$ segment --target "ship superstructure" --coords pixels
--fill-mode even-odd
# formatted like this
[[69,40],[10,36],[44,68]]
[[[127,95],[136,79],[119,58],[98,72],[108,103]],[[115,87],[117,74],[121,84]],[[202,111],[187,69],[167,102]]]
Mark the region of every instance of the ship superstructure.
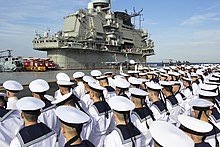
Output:
[[59,64],[60,67],[68,69],[75,69],[102,68],[106,65],[101,64],[105,62],[124,61],[132,59],[138,62],[146,62],[146,56],[154,55],[154,44],[153,40],[149,38],[148,32],[141,29],[136,29],[131,21],[132,17],[138,16],[139,14],[135,14],[131,15],[125,12],[111,12],[111,7],[110,0],[92,0],[88,5],[88,9],[81,9],[70,15],[64,17],[64,27],[62,31],[60,31],[53,35],[49,35],[49,32],[45,32],[43,36],[37,34],[36,38],[33,39],[33,48],[36,50],[47,51],[48,58],[52,59],[55,63]]

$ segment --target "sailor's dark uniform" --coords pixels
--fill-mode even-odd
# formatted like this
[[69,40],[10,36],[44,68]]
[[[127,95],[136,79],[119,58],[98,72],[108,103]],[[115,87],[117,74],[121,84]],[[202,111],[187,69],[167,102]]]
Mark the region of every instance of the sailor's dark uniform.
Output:
[[210,117],[212,121],[215,125],[216,127],[220,128],[220,113],[218,109],[219,108],[214,107],[212,110],[212,115]]
[[209,143],[212,147],[216,147],[216,141],[215,137],[217,137],[218,142],[220,142],[220,131],[217,127],[213,125],[213,130],[205,135],[205,142]]
[[4,141],[5,143],[9,145],[12,140],[13,139],[17,136],[16,135],[23,126],[23,121],[20,117],[20,112],[16,110],[7,110],[3,108],[0,108],[0,131],[1,135],[0,136],[0,140]]
[[153,115],[152,111],[147,107],[142,107],[144,108],[135,108],[132,112],[131,118],[131,122],[138,128],[145,138],[145,140],[146,141],[142,142],[141,146],[146,147],[150,146],[152,143],[152,137],[149,130],[149,126],[153,121],[152,117]]
[[197,143],[196,142],[195,147],[212,147],[209,143],[203,142],[201,143]]
[[[105,137],[108,133],[112,131],[115,125],[113,117],[113,113],[111,109],[106,101],[98,101],[100,102],[95,102],[89,109],[89,113],[91,116],[93,120],[92,132],[91,133],[89,139],[94,145],[98,147],[103,145],[103,142]],[[107,114],[108,118],[106,116]]]
[[15,138],[12,141],[10,145],[10,147],[46,147],[55,147],[56,143],[57,137],[56,133],[46,126],[46,125],[42,123],[38,123],[33,125],[25,127],[19,131]]
[[157,101],[153,103],[152,104],[150,107],[150,108],[153,113],[156,120],[167,121],[168,118],[167,113],[165,108],[165,104],[161,101]]
[[87,140],[83,140],[80,144],[72,145],[71,144],[75,142],[78,138],[78,136],[76,136],[74,137],[67,142],[66,143],[64,147],[95,147],[91,142]]
[[134,141],[135,147],[141,147],[142,143],[144,139],[142,134],[141,133],[132,123],[128,123],[127,125],[117,125],[113,131],[107,136],[106,137],[104,143],[104,147],[131,147],[132,145],[132,140]]

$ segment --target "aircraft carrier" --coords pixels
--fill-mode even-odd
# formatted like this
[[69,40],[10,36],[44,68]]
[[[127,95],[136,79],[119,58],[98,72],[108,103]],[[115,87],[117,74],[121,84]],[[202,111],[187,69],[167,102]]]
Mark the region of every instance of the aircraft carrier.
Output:
[[146,63],[147,57],[148,56],[154,55],[154,42],[149,36],[147,31],[140,28],[142,27],[137,28],[132,22],[135,17],[139,17],[141,23],[142,10],[138,12],[133,12],[131,15],[126,12],[115,12],[111,11],[111,4],[110,0],[93,0],[88,3],[88,8],[78,10],[74,13],[64,17],[64,25],[63,30],[51,35],[50,34],[49,30],[42,35],[36,33],[36,36],[33,40],[33,49],[41,51],[46,51],[48,58],[52,59],[60,68],[67,69],[87,69],[102,68],[109,67],[102,63],[108,63],[117,64],[123,62],[129,64],[130,60],[140,63]]

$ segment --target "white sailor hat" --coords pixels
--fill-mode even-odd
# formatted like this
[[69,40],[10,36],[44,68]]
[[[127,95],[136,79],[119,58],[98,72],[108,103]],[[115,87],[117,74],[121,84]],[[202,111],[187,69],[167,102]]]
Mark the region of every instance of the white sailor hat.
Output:
[[60,74],[59,72],[56,76],[56,79],[57,81],[60,80],[70,81],[70,77],[65,73],[60,72]]
[[197,69],[201,66],[198,65],[194,65],[193,68]]
[[218,93],[216,92],[207,91],[203,90],[199,90],[198,93],[200,98],[214,98],[218,96]]
[[150,72],[147,72],[148,75],[159,75],[154,71]]
[[144,83],[148,81],[147,79],[141,78],[137,78],[141,81],[143,82],[141,83]]
[[177,72],[173,72],[173,76],[178,77],[181,75]]
[[179,128],[183,131],[196,135],[203,136],[207,133],[210,133],[208,132],[212,131],[213,127],[211,124],[200,120],[189,116],[183,115],[178,115],[178,119],[180,123],[181,124]]
[[192,82],[192,79],[190,78],[183,77],[182,80]]
[[105,90],[105,88],[95,83],[88,83],[89,87],[94,90],[101,91]]
[[216,85],[200,84],[199,85],[199,86],[201,90],[212,91],[217,90],[218,86]]
[[176,70],[176,66],[170,66],[170,68],[174,70],[175,68]]
[[81,78],[85,75],[83,72],[75,72],[73,75],[73,77],[74,79]]
[[20,99],[19,99],[16,104],[16,105],[19,110],[26,111],[30,111],[39,110],[43,108],[44,106],[45,108],[45,104],[42,100],[32,97],[24,97]]
[[107,72],[105,72],[104,75],[112,75],[114,73],[109,71]]
[[124,112],[133,110],[135,107],[134,103],[127,98],[123,96],[115,96],[111,98],[108,102],[108,103],[111,108],[112,109],[119,112]]
[[154,121],[150,126],[150,132],[154,140],[160,145],[164,147],[194,147],[194,143],[192,139],[186,134],[178,128],[175,126],[167,122],[161,121]]
[[51,102],[55,100],[55,98],[51,95],[46,94],[46,95],[43,96],[48,100],[51,101]]
[[169,75],[164,73],[160,73],[160,76],[164,77],[168,77]]
[[90,119],[90,117],[86,114],[80,110],[76,108],[69,106],[59,106],[59,107],[55,109],[57,110],[55,112],[58,118],[63,122],[70,124],[82,124],[88,122]]
[[148,74],[146,73],[140,72],[139,75],[140,76],[144,76]]
[[193,100],[189,101],[189,105],[190,105],[192,109],[197,110],[197,107],[200,111],[200,108],[209,110],[211,106],[215,105],[211,102],[207,100],[203,99],[191,99]]
[[122,73],[121,71],[120,75],[124,77],[129,77],[129,75],[125,73]]
[[137,88],[129,88],[129,92],[132,94],[130,95],[136,98],[147,98],[145,97],[149,94],[147,92],[141,89]]
[[116,87],[125,89],[130,87],[130,83],[124,79],[120,78],[116,78],[115,80],[114,78],[114,83]]
[[213,73],[213,77],[220,78],[220,73]]
[[181,85],[181,82],[179,81],[172,81],[174,85]]
[[147,82],[145,83],[147,87],[147,89],[158,91],[160,91],[163,87],[156,83],[151,82]]
[[178,73],[182,75],[185,75],[185,72],[181,70],[179,70]]
[[97,77],[102,75],[101,71],[97,70],[93,70],[90,72],[91,76],[96,77]]
[[188,69],[188,70],[192,68],[191,66],[187,66],[186,69]]
[[205,81],[205,84],[211,85],[215,85],[220,86],[220,82],[215,82]]
[[170,70],[170,67],[164,67],[165,70]]
[[69,81],[63,80],[58,80],[57,83],[58,85],[63,86],[70,86],[74,84],[74,83]]
[[198,77],[198,74],[196,73],[191,73],[191,77]]
[[133,85],[138,85],[142,84],[142,81],[134,77],[129,77],[128,80],[129,83]]
[[219,78],[212,77],[211,76],[208,80],[212,82],[219,82]]
[[49,85],[45,80],[41,79],[35,79],[37,80],[33,80],[29,85],[29,90],[30,88],[31,92],[35,92],[40,93],[48,91],[50,87],[49,86]]
[[159,72],[164,73],[166,73],[166,69],[165,71],[162,67],[160,70],[159,68]]
[[115,74],[114,79],[120,78],[124,78],[124,76],[120,75],[116,75]]
[[95,83],[96,81],[93,77],[89,76],[84,76],[83,79],[84,82],[87,83],[91,82],[92,84],[92,82]]
[[95,78],[98,80],[108,79],[107,78],[107,76],[103,75],[105,76],[101,76]]
[[126,73],[131,74],[136,74],[140,72],[141,71],[130,70]]
[[50,103],[54,104],[58,104],[66,100],[71,97],[73,93],[72,90],[68,93],[63,95],[61,95],[57,96],[55,100]]
[[23,90],[23,86],[18,82],[13,80],[8,80],[3,83],[3,87],[7,90],[15,91],[19,91]]
[[173,82],[165,81],[159,81],[159,84],[163,87],[170,87],[175,84]]

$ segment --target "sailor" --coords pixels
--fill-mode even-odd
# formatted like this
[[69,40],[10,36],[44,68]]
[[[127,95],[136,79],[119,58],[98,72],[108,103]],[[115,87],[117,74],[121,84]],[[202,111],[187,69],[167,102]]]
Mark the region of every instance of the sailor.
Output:
[[57,107],[50,102],[52,101],[50,101],[44,97],[44,96],[49,89],[50,88],[48,83],[45,80],[41,79],[35,79],[37,80],[33,80],[29,85],[29,88],[32,93],[32,95],[34,98],[42,100],[45,104],[46,105],[42,108],[41,113],[38,118],[39,121],[44,123],[45,124],[50,128],[54,130],[57,134],[59,134],[60,128],[60,123],[56,115],[55,114],[55,107]]
[[135,106],[128,98],[121,96],[114,96],[116,97],[112,97],[109,101],[109,104],[110,106],[113,110],[114,115],[114,119],[116,123],[116,127],[114,129],[111,133],[107,135],[104,141],[104,147],[135,147],[140,147],[144,141],[145,138],[144,137],[141,133],[134,125],[131,121],[130,114],[130,113],[135,107]]
[[160,83],[163,88],[162,87],[162,92],[164,97],[164,101],[169,113],[170,113],[168,121],[169,122],[175,125],[179,122],[178,121],[177,117],[180,113],[181,111],[181,107],[179,105],[177,100],[172,91],[172,88],[173,82],[164,81],[160,81]]
[[217,95],[218,96],[217,92],[206,91],[204,90],[199,90],[198,95],[199,93],[199,98],[207,100],[213,103],[214,103],[214,107],[212,109],[212,116],[211,114],[210,118],[215,125],[219,128],[220,128],[220,117],[219,104],[216,100]]
[[210,123],[213,127],[213,130],[209,133],[206,134],[205,138],[205,142],[209,143],[212,147],[217,147],[219,146],[220,136],[220,131],[210,120],[210,116],[212,112],[212,109],[214,105],[213,103],[204,99],[194,99],[189,102],[189,103],[191,107],[191,115],[196,118],[205,122],[206,122]]
[[[70,106],[76,108],[80,110],[88,115],[86,112],[81,106],[79,102],[80,101],[78,97],[77,98],[77,93],[73,90],[68,93],[58,97],[57,98],[56,100],[52,101],[52,104],[55,104],[57,106]],[[92,119],[89,120],[91,121],[89,121],[83,125],[82,131],[81,134],[80,133],[82,139],[88,139],[90,135],[92,128]],[[63,142],[63,136],[61,135],[59,137]]]
[[111,72],[105,72],[104,75],[107,76],[108,81],[109,85],[110,86],[114,88],[115,89],[114,81],[112,77],[113,75],[113,73]]
[[183,87],[181,91],[180,92],[186,97],[185,104],[185,113],[183,114],[190,115],[190,111],[189,100],[190,102],[193,98],[197,98],[198,97],[194,97],[192,87],[191,85],[192,79],[183,77],[182,79]]
[[182,92],[184,96],[185,95],[187,99],[190,99],[188,100],[192,99],[193,95],[193,90],[191,85],[192,79],[183,77],[182,79],[183,83],[184,89],[182,89],[181,94]]
[[153,138],[155,143],[154,142],[154,147],[194,147],[194,143],[192,139],[181,130],[175,126],[167,122],[161,121],[154,121],[150,127],[150,132]]
[[147,72],[148,79],[153,82],[156,83],[160,82],[159,81],[158,76],[158,74],[154,71],[150,72]]
[[180,107],[181,107],[181,109],[180,113],[183,114],[185,111],[185,102],[186,98],[180,91],[181,86],[181,82],[177,81],[174,81],[172,87],[172,91],[176,98]]
[[95,78],[99,81],[99,85],[105,88],[105,90],[103,92],[104,96],[106,101],[108,102],[108,101],[111,97],[116,96],[116,93],[114,88],[109,85],[108,81],[107,76],[102,76]]
[[201,89],[199,87],[198,74],[194,73],[191,73],[192,85],[193,95],[198,96],[198,91]]
[[19,92],[23,90],[23,86],[18,82],[13,80],[7,80],[9,81],[5,81],[3,84],[4,89],[5,87],[7,98],[7,109],[16,109],[16,103],[18,99],[17,96]]
[[113,118],[113,114],[111,109],[106,101],[103,95],[103,90],[105,90],[105,88],[97,84],[93,83],[89,83],[90,89],[90,98],[92,99],[93,103],[93,104],[89,109],[88,111],[91,116],[93,120],[93,129],[89,138],[89,139],[96,147],[100,147],[103,146],[103,142],[106,135],[112,131],[115,125]]
[[[60,72],[60,74],[59,72],[56,76],[56,78],[59,89],[56,91],[55,90],[54,96],[55,98],[64,94],[67,94],[70,88],[72,88],[72,85],[75,83],[70,82],[70,77],[65,73]],[[69,85],[64,85],[64,82],[67,81],[66,83]],[[62,84],[63,85],[59,85],[58,83]],[[57,81],[62,81],[60,82]]]
[[190,137],[191,137],[195,144],[195,147],[211,147],[211,145],[203,140],[204,136],[206,136],[206,134],[212,131],[213,127],[212,125],[208,123],[197,119],[189,116],[184,115],[180,115],[179,114],[178,119],[180,123],[180,124],[179,128],[186,133]]
[[169,115],[167,111],[168,111],[166,107],[165,106],[164,102],[159,98],[159,95],[162,89],[162,87],[158,84],[150,82],[146,82],[147,89],[149,100],[151,101],[150,108],[153,113],[156,120],[158,120],[167,121],[168,117],[168,115]]
[[120,96],[128,97],[129,99],[130,95],[128,91],[129,86],[130,88],[130,83],[126,80],[121,78],[117,78],[115,79],[114,80],[114,81],[116,88],[115,90],[117,95]]
[[82,79],[85,74],[82,72],[75,72],[73,75],[74,80],[76,81],[77,85],[74,89],[75,91],[78,95],[80,99],[84,96],[86,92],[85,91],[85,87],[83,83],[83,80]]
[[18,109],[22,111],[21,116],[24,121],[25,127],[20,130],[16,136],[17,137],[13,139],[10,144],[10,147],[21,147],[25,146],[32,147],[40,147],[38,146],[45,147],[55,147],[57,139],[57,137],[56,133],[43,123],[38,123],[37,121],[39,116],[41,112],[41,109],[45,107],[45,103],[41,100],[33,97],[25,97],[18,100],[17,105],[16,103]]
[[23,126],[23,121],[20,116],[20,112],[18,110],[14,109],[10,110],[6,109],[6,103],[5,99],[6,95],[5,93],[0,93],[0,133],[1,131],[0,139],[0,143],[1,141],[3,142],[7,145],[5,146],[9,146],[9,145],[13,138],[15,138],[18,132]]
[[89,108],[93,103],[93,102],[90,98],[89,92],[90,94],[90,88],[88,84],[88,83],[92,82],[90,83],[96,83],[96,81],[93,77],[89,76],[85,76],[83,77],[83,81],[85,88],[86,93],[81,99],[81,101],[85,104],[83,108],[86,112],[87,112]]
[[90,118],[88,115],[81,111],[73,107],[67,106],[59,106],[56,110],[56,114],[59,118],[61,122],[61,130],[65,138],[66,138],[66,142],[64,147],[95,147],[90,141],[86,140],[82,140],[80,136],[82,130],[83,124],[84,124],[90,120]]
[[131,117],[131,121],[141,132],[144,136],[145,137],[145,141],[143,142],[141,146],[146,147],[150,147],[152,144],[152,137],[149,131],[149,127],[151,123],[155,120],[153,113],[148,106],[145,101],[146,98],[148,94],[146,91],[136,88],[130,88],[129,91],[131,94],[131,101],[135,104],[135,108],[132,112]]

